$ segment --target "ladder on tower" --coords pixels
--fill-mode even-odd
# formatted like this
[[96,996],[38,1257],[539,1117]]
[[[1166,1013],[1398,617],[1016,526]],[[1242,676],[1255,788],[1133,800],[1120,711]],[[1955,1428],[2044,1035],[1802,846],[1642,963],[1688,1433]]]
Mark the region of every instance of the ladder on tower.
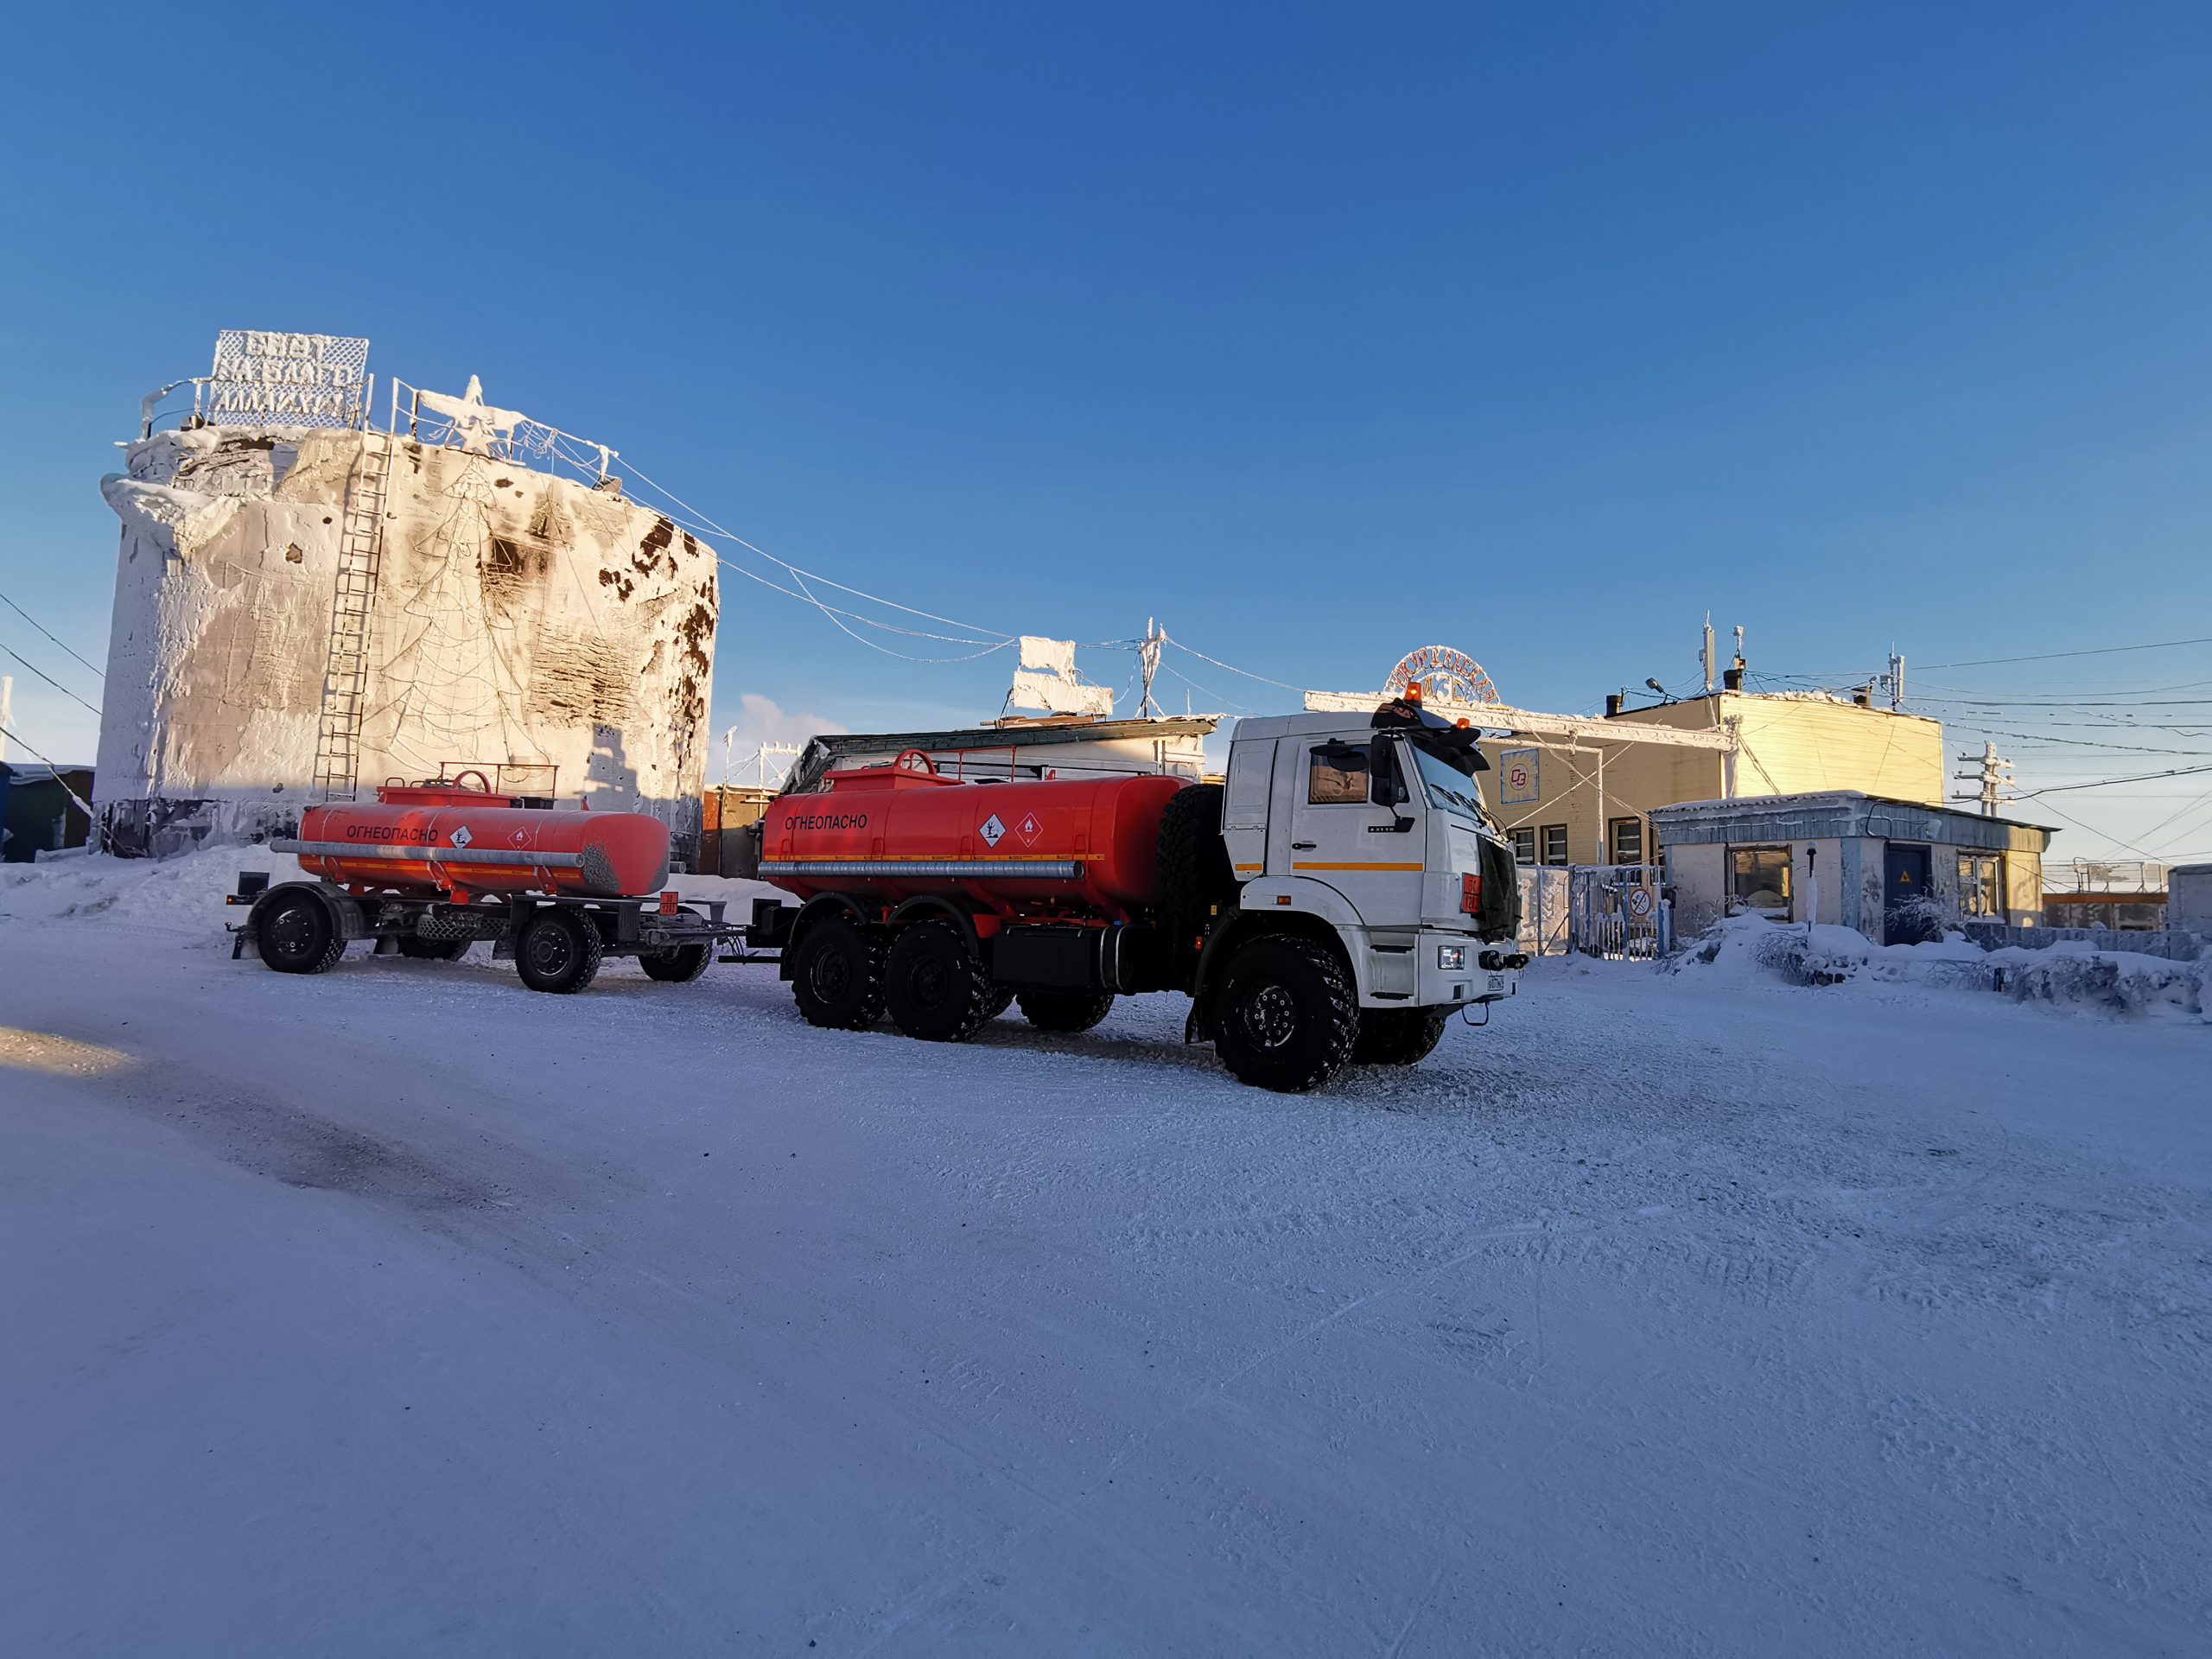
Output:
[[393,445],[388,435],[364,432],[361,460],[349,481],[343,510],[340,553],[318,734],[314,785],[321,800],[353,800],[357,794],[360,743],[367,693],[371,623],[378,587],[388,484]]

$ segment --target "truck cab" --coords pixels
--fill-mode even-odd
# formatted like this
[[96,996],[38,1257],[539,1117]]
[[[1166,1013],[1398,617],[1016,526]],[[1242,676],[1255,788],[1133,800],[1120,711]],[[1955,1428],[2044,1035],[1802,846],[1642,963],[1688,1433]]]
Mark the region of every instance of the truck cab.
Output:
[[1517,879],[1510,852],[1489,823],[1477,774],[1486,765],[1471,739],[1440,741],[1443,723],[1374,726],[1335,713],[1246,719],[1235,728],[1224,798],[1223,836],[1243,914],[1264,918],[1284,911],[1325,922],[1341,942],[1363,1010],[1484,1006],[1516,994],[1519,961],[1511,941],[1518,922]]

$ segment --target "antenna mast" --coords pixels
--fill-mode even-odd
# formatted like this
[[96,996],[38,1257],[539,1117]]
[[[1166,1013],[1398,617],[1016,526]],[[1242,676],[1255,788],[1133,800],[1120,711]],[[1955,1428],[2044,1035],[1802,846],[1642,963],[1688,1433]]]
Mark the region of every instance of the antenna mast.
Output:
[[1159,668],[1162,645],[1166,637],[1154,618],[1148,618],[1146,635],[1139,649],[1142,678],[1142,688],[1139,715],[1164,716],[1164,711],[1155,702],[1153,696],[1154,680]]

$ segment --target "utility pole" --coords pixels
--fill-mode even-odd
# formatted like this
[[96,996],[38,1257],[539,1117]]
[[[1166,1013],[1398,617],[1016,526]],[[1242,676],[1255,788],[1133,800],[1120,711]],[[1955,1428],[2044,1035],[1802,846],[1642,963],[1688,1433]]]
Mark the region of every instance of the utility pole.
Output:
[[1714,634],[1708,611],[1706,615],[1703,631],[1701,660],[1703,671],[1705,696],[1710,697],[1715,690],[1715,647]]
[[1978,800],[1984,816],[1996,817],[1999,807],[2008,798],[2004,792],[2010,788],[2012,763],[2000,758],[1993,742],[1986,740],[1981,755],[1964,754],[1955,757],[1960,761],[1978,766],[1977,771],[1954,774],[1955,779],[1979,785],[1978,791],[1955,796],[1956,799]]
[[1154,619],[1148,618],[1146,635],[1139,649],[1142,677],[1142,690],[1139,712],[1140,716],[1165,715],[1152,698],[1154,680],[1159,668],[1162,645],[1166,637]]

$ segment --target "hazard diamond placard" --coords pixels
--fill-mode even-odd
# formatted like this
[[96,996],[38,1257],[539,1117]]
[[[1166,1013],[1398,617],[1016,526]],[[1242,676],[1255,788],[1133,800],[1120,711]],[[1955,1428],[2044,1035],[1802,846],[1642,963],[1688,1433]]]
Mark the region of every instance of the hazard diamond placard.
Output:
[[979,828],[979,833],[988,846],[995,848],[1007,832],[1006,827],[996,814],[993,813]]

